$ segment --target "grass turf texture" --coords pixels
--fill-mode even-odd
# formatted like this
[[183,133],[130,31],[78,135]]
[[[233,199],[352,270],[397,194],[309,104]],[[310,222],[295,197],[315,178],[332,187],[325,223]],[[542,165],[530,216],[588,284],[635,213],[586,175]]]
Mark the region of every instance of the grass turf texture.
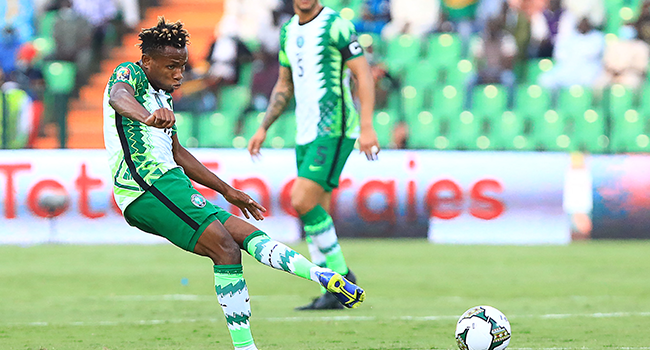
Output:
[[[292,308],[308,303],[319,291],[315,284],[266,267],[244,254],[244,269],[252,300],[252,329],[259,349],[455,349],[454,332],[456,319],[469,307],[482,304],[495,306],[510,317],[513,333],[509,349],[525,348],[602,349],[650,346],[650,282],[648,278],[650,242],[587,242],[561,246],[464,246],[434,245],[422,240],[343,240],[342,245],[350,265],[367,291],[367,300],[359,309],[347,310],[297,312]],[[141,246],[90,246],[43,245],[31,247],[0,246],[0,349],[42,350],[228,349],[232,347],[223,316],[214,294],[212,267],[208,259],[195,256],[169,245]],[[306,252],[305,244],[296,244],[297,251]]]

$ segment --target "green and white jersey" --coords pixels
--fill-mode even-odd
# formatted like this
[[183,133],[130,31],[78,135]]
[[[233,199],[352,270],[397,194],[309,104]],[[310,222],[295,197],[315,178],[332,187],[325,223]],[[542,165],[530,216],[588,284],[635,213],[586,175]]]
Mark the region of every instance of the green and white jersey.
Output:
[[318,138],[331,137],[341,137],[356,138],[359,134],[359,116],[354,107],[349,84],[349,69],[345,69],[345,61],[363,55],[363,51],[356,39],[356,33],[351,22],[340,17],[338,13],[330,8],[324,7],[316,17],[307,23],[300,24],[297,14],[284,24],[281,31],[279,60],[280,64],[291,69],[296,103],[296,111],[297,130],[296,143],[300,145],[307,144]]
[[113,188],[116,202],[122,211],[145,191],[159,178],[169,170],[173,168],[179,167],[174,160],[172,152],[172,135],[176,133],[176,126],[164,130],[146,125],[142,123],[120,115],[109,105],[109,92],[113,85],[118,82],[129,84],[135,91],[135,99],[146,109],[152,113],[159,108],[167,108],[173,111],[171,94],[161,90],[156,91],[151,85],[141,67],[131,62],[125,62],[116,67],[105,89],[103,102],[104,126],[104,138],[105,146],[109,154],[109,163],[113,177]]

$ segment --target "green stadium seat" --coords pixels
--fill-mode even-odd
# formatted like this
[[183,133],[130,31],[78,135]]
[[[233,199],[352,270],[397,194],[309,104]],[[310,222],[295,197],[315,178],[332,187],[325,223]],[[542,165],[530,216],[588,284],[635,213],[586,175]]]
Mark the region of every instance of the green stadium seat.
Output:
[[629,110],[635,107],[634,104],[634,93],[631,89],[627,88],[619,84],[617,84],[612,86],[608,93],[609,101],[609,111],[610,115],[622,115]]
[[380,147],[383,148],[388,148],[391,143],[391,137],[394,125],[398,120],[398,114],[396,110],[385,109],[376,111],[373,119],[373,123],[375,131],[376,131]]
[[582,116],[574,118],[574,124],[572,136],[575,148],[582,151],[587,151],[591,153],[601,153],[607,150],[609,143],[609,139],[605,133],[605,116],[601,109],[589,109],[584,112]]
[[534,147],[534,140],[527,134],[526,125],[526,119],[514,112],[510,111],[504,111],[500,118],[493,118],[490,124],[489,137],[492,142],[495,149],[506,150],[532,150]]
[[447,73],[445,78],[444,83],[448,85],[452,85],[462,89],[465,85],[467,81],[469,76],[475,72],[475,69],[472,63],[468,60],[463,59],[458,62],[454,68],[450,69]]
[[249,103],[250,99],[250,88],[246,86],[236,85],[232,86],[226,86],[221,89],[219,96],[219,102],[218,111],[230,117],[237,118],[245,110]]
[[464,91],[462,88],[451,85],[437,88],[433,91],[432,111],[436,118],[444,118],[448,119],[452,117],[457,117],[463,110],[464,100]]
[[480,136],[483,136],[483,119],[476,117],[471,111],[462,111],[460,114],[456,115],[449,119],[449,130],[448,135],[450,147],[457,149],[468,150],[474,150],[479,149],[477,142]]
[[423,60],[421,60],[405,67],[405,75],[403,81],[404,85],[410,85],[415,87],[418,89],[431,87],[433,85],[439,80],[439,76],[435,66],[428,62]]
[[473,91],[472,107],[471,110],[475,115],[484,117],[490,120],[500,118],[502,114],[507,108],[507,93],[505,88],[501,85],[490,84],[492,85],[480,85],[475,87]]
[[553,61],[547,58],[541,59],[531,59],[527,61],[526,66],[526,77],[525,82],[529,84],[537,84],[537,82],[539,75],[550,70],[553,66]]
[[404,116],[406,120],[411,119],[424,109],[425,98],[428,94],[428,89],[422,87],[422,88],[417,89],[413,86],[404,86],[402,89],[402,103]]
[[435,118],[431,112],[425,111],[421,111],[413,121],[409,122],[409,133],[408,144],[409,148],[422,149],[436,149],[436,140],[438,140],[438,147],[440,144],[442,134],[440,126],[440,119]]
[[199,147],[232,147],[234,143],[232,143],[235,132],[237,121],[236,117],[235,117],[218,112],[212,113],[205,113],[198,116],[198,120],[194,121],[198,124],[196,136]]
[[67,61],[49,61],[44,63],[43,75],[46,86],[46,91],[51,93],[64,94],[71,93],[74,88],[76,76],[77,68],[75,64]]
[[520,115],[530,118],[534,116],[541,116],[550,108],[552,103],[550,94],[548,90],[538,85],[528,85],[522,84],[517,87],[515,102],[515,111]]
[[646,151],[650,150],[649,146],[641,147],[638,142],[644,140],[644,127],[648,122],[647,117],[639,113],[637,110],[629,109],[624,113],[611,115],[611,135],[610,150],[613,152]]
[[175,112],[177,131],[177,136],[179,141],[182,146],[191,148],[199,146],[198,139],[194,135],[194,131],[195,117],[191,113],[183,112]]
[[553,110],[548,110],[541,116],[531,119],[531,137],[536,149],[554,151],[563,151],[572,150],[572,144],[570,134],[570,126],[565,115],[563,113]]
[[361,46],[366,50],[370,47],[372,47],[372,51],[375,56],[381,57],[385,56],[385,52],[386,48],[384,42],[379,34],[371,33],[360,33],[358,39]]
[[643,87],[641,95],[639,102],[639,112],[645,115],[650,115],[650,83],[646,83]]
[[462,44],[459,35],[454,33],[445,33],[432,35],[428,41],[428,47],[426,55],[426,59],[434,66],[437,71],[442,70],[449,71],[453,69],[461,59]]
[[582,117],[585,111],[593,107],[593,92],[591,89],[578,85],[571,86],[573,87],[561,89],[559,92],[556,109],[564,113],[569,117],[576,118]]
[[386,55],[385,60],[387,64],[389,72],[397,76],[400,76],[405,67],[419,60],[421,47],[421,43],[418,38],[407,34],[404,34],[395,38],[388,42],[386,50]]

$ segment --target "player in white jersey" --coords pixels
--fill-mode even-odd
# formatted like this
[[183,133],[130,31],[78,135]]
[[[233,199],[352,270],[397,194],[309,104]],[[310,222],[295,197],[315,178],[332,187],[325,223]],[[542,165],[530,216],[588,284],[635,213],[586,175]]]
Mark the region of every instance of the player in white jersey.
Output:
[[[296,101],[297,142],[296,153],[298,176],[291,191],[291,201],[303,224],[312,260],[320,266],[326,266],[352,280],[356,280],[346,264],[330,214],[331,191],[338,187],[340,173],[357,140],[360,151],[370,160],[375,160],[379,151],[377,137],[372,124],[374,101],[374,84],[370,68],[356,39],[356,33],[351,22],[340,17],[336,11],[322,6],[318,0],[294,0],[295,15],[282,27],[280,40],[281,46],[279,56],[280,65],[279,77],[272,94],[268,109],[260,127],[249,142],[248,149],[252,157],[258,156],[268,129],[283,112],[294,94]],[[298,309],[337,309],[343,307],[332,294],[324,293],[310,304]],[[360,115],[355,109],[350,91],[350,72],[355,75],[360,106]]]
[[249,196],[222,181],[179,144],[170,93],[181,86],[185,65],[188,59],[187,42],[188,35],[180,22],[168,23],[161,17],[155,27],[144,29],[139,35],[142,54],[140,62],[123,62],[114,71],[105,90],[104,101],[104,138],[110,161],[114,185],[114,195],[128,223],[144,231],[164,237],[180,248],[211,259],[213,263],[215,289],[224,313],[235,350],[257,350],[250,329],[251,312],[248,292],[241,263],[241,249],[245,250],[257,260],[269,266],[312,280],[336,295],[348,307],[356,307],[364,300],[365,292],[339,274],[314,264],[290,248],[272,239],[249,223],[208,202],[192,185],[191,179],[222,194],[227,201],[239,207],[247,218],[263,219],[261,212],[265,210]]

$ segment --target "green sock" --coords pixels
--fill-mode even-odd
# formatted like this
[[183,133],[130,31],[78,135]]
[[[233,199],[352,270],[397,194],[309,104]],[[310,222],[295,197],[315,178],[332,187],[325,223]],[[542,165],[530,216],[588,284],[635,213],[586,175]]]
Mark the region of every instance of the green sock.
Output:
[[321,253],[325,255],[327,268],[346,276],[349,271],[339,243],[331,216],[325,210],[322,206],[316,205],[313,209],[301,217],[306,235],[308,236]]
[[249,320],[251,313],[249,294],[243,275],[242,264],[236,265],[214,265],[215,284],[215,288],[218,300],[223,310],[231,336],[234,345],[236,349],[250,346],[254,343],[250,328]]
[[262,231],[256,231],[247,237],[244,242],[244,246],[247,252],[257,260],[268,266],[308,279],[319,282],[315,273],[324,269],[316,265],[297,252],[283,244],[272,239]]

